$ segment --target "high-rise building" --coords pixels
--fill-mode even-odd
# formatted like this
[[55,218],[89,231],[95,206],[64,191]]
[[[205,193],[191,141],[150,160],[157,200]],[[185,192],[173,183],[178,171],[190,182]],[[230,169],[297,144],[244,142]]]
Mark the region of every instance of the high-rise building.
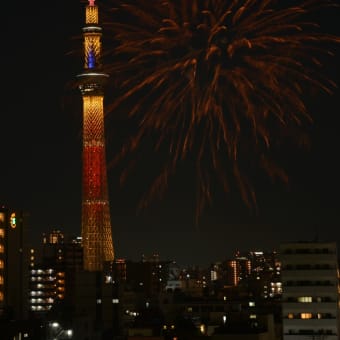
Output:
[[228,278],[227,283],[236,286],[238,285],[240,281],[250,276],[251,270],[251,263],[249,259],[247,257],[243,256],[238,256],[237,254],[233,260],[229,260],[227,261],[228,271]]
[[84,269],[90,271],[102,271],[104,261],[110,262],[114,260],[114,252],[112,238],[110,211],[108,196],[105,141],[104,134],[104,111],[103,104],[104,98],[103,87],[109,75],[101,72],[100,56],[101,58],[101,42],[102,30],[98,23],[98,7],[95,3],[95,0],[89,0],[86,10],[86,22],[83,28],[84,46],[84,71],[78,76],[79,82],[79,88],[82,94],[83,108],[83,161],[82,184],[82,234],[84,265]]
[[[66,275],[64,234],[59,230],[55,229],[48,233],[44,233],[42,243],[39,248],[41,252],[39,259],[35,255],[34,259],[34,263],[30,262],[29,295],[29,308],[31,313],[36,316],[43,316],[50,312],[54,307],[65,299],[65,277],[67,276],[67,280],[69,281],[68,274]],[[38,254],[37,249],[31,249],[31,254]]]
[[335,340],[339,339],[339,280],[337,250],[336,243],[306,242],[301,242],[297,243],[281,244],[282,276],[283,291],[282,300],[283,334],[283,340]]
[[159,254],[154,254],[149,257],[142,256],[142,260],[138,262],[126,261],[126,284],[136,291],[143,292],[148,296],[156,296],[165,289],[169,275],[169,268],[171,261],[165,261],[161,260]]
[[14,320],[24,320],[28,314],[28,272],[29,266],[28,261],[27,236],[27,227],[25,223],[25,217],[23,212],[19,211],[12,211],[4,207],[0,207],[0,315],[8,314],[7,316]]

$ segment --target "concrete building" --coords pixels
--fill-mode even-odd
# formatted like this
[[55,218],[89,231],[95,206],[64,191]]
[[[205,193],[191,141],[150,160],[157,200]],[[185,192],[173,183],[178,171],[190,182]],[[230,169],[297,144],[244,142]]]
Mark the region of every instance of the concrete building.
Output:
[[28,234],[25,219],[24,213],[20,211],[14,211],[0,206],[0,317],[8,317],[13,320],[23,320],[27,318],[28,312],[28,257],[27,238]]
[[339,340],[339,286],[337,248],[335,243],[305,242],[300,242],[296,243],[281,244],[282,276],[283,289],[282,304],[283,330],[283,340]]

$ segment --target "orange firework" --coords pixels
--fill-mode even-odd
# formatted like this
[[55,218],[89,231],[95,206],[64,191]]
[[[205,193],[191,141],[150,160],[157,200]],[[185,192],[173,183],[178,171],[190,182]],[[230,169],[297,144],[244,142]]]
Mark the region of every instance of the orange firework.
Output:
[[230,183],[235,179],[246,205],[255,206],[256,202],[254,190],[247,177],[249,167],[255,162],[271,176],[287,181],[287,176],[284,170],[271,160],[272,147],[285,140],[300,141],[304,137],[302,126],[312,121],[305,102],[310,90],[323,91],[330,93],[335,84],[322,74],[322,61],[340,41],[337,36],[323,32],[310,18],[314,10],[335,5],[331,1],[217,0],[141,0],[119,1],[115,0],[106,26],[115,41],[109,57],[109,71],[117,82],[119,96],[111,106],[112,111],[129,102],[128,115],[139,122],[139,129],[124,146],[118,158],[137,151],[141,141],[150,133],[156,133],[159,137],[155,143],[156,150],[166,146],[169,156],[160,174],[155,180],[143,202],[147,202],[150,197],[164,190],[170,175],[174,173],[180,160],[194,156],[197,172],[198,186],[197,217],[211,198],[212,169],[226,192],[230,191]]

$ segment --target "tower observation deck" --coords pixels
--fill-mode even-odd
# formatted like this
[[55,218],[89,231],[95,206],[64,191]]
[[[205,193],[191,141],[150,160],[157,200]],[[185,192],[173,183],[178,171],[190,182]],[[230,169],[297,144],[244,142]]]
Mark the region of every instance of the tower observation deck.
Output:
[[104,97],[103,88],[108,75],[100,71],[101,43],[102,30],[98,23],[98,7],[95,3],[95,0],[90,0],[86,7],[86,22],[83,28],[84,64],[84,69],[82,73],[77,76],[82,97],[83,107],[83,140],[82,163],[82,234],[84,270],[93,271],[102,271],[104,262],[109,262],[114,260],[114,251],[113,247],[110,208],[108,196],[106,158],[104,128]]

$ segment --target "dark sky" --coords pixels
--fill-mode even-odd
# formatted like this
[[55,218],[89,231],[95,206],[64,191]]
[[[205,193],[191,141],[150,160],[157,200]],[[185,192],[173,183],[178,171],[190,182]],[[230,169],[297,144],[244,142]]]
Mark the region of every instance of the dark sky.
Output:
[[[332,96],[321,95],[308,99],[308,105],[315,121],[310,130],[311,144],[309,151],[292,148],[285,149],[280,156],[290,175],[289,187],[260,175],[256,178],[255,185],[258,197],[258,212],[254,213],[245,207],[236,191],[226,195],[217,189],[211,207],[204,211],[198,224],[194,223],[195,207],[194,188],[190,167],[184,167],[173,180],[163,200],[154,202],[144,211],[137,215],[136,207],[142,192],[147,167],[143,167],[122,189],[119,185],[118,170],[110,168],[108,174],[114,243],[117,257],[138,260],[143,253],[147,255],[158,252],[163,260],[174,259],[181,264],[205,264],[229,257],[236,250],[262,249],[266,250],[277,249],[281,242],[318,239],[340,242],[340,199],[339,133],[340,93],[337,89]],[[79,0],[40,1],[8,4],[3,26],[4,45],[2,49],[2,102],[0,130],[1,159],[0,174],[0,203],[10,208],[21,209],[30,213],[30,227],[33,242],[39,240],[41,233],[56,228],[74,235],[80,235],[81,179],[81,107],[80,94],[66,86],[80,70],[81,62],[69,52],[77,46],[73,38],[80,33],[83,22],[83,5]],[[326,71],[339,83],[339,52],[329,66]],[[339,35],[339,23],[335,17],[322,18],[327,30]],[[109,159],[113,156],[110,152],[115,149],[115,135],[107,130]],[[149,156],[145,161],[151,169],[157,160]]]

